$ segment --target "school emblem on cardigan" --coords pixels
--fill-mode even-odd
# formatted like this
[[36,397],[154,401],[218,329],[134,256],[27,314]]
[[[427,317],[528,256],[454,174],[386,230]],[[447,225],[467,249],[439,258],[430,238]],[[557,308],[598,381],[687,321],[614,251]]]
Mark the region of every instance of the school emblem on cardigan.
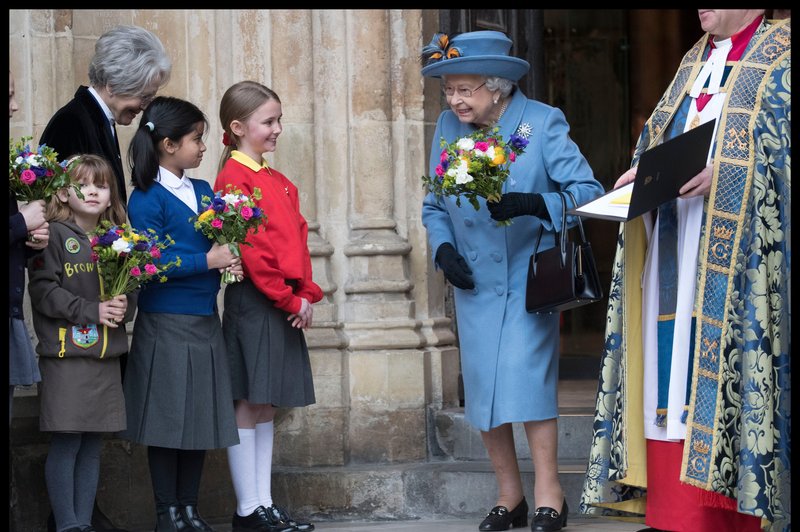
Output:
[[83,349],[87,349],[97,344],[99,337],[97,326],[96,324],[88,324],[86,325],[80,325],[72,326],[71,331],[71,339],[73,344],[78,347]]
[[522,122],[519,126],[516,133],[519,136],[526,139],[530,136],[532,132],[532,125],[526,122]]
[[66,251],[72,254],[75,254],[79,252],[81,247],[79,241],[74,237],[69,237],[64,244]]

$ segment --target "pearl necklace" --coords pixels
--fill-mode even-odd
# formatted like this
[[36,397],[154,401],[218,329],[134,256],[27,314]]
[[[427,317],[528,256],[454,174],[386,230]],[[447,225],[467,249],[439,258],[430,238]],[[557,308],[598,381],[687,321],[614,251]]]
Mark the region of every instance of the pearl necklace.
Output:
[[499,122],[500,120],[504,114],[508,106],[509,101],[510,100],[506,99],[501,107],[500,112],[497,119],[495,123]]

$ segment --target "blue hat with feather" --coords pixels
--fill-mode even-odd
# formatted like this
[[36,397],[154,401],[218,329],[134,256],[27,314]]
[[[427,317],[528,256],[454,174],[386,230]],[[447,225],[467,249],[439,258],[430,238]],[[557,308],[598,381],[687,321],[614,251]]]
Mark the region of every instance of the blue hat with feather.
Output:
[[513,42],[503,32],[483,30],[464,33],[454,36],[451,40],[445,33],[436,33],[428,45],[423,48],[420,59],[423,65],[421,72],[423,76],[436,77],[453,74],[469,74],[500,77],[516,82],[529,71],[530,66],[527,61],[508,55]]

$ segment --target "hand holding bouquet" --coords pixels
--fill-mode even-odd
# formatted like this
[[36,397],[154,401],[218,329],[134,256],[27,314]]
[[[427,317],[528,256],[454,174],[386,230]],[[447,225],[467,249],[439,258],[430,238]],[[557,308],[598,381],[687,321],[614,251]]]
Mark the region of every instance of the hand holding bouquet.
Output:
[[[443,138],[441,141],[442,151],[440,155],[440,161],[435,170],[437,176],[422,176],[423,183],[427,190],[439,197],[446,196],[455,196],[457,206],[461,205],[461,196],[465,197],[476,210],[481,209],[477,198],[482,197],[489,201],[499,201],[502,194],[502,188],[509,174],[509,167],[524,150],[528,144],[528,140],[513,133],[507,143],[498,133],[500,129],[496,127],[488,131],[478,130],[449,144]],[[498,223],[509,226],[511,219]]]
[[[253,246],[245,240],[250,231],[257,232],[262,224],[266,222],[266,217],[260,208],[255,205],[255,200],[261,200],[261,190],[257,186],[249,197],[240,190],[228,185],[224,192],[218,191],[213,198],[202,196],[203,210],[198,216],[190,218],[196,230],[200,231],[214,242],[228,245],[231,252],[237,257],[241,257],[240,244]],[[221,281],[226,284],[241,281],[229,271],[224,271]]]
[[76,194],[82,198],[79,187],[71,183],[67,170],[68,165],[66,161],[59,162],[57,153],[51,148],[45,145],[40,145],[37,150],[32,150],[29,143],[32,137],[23,137],[20,141],[16,142],[9,138],[9,188],[15,195],[17,200],[23,202],[29,202],[37,200],[47,200],[60,189],[71,186],[76,190]]
[[92,250],[92,260],[97,263],[101,281],[101,301],[108,301],[119,295],[131,293],[145,283],[155,279],[161,282],[166,282],[165,271],[174,266],[180,266],[180,258],[166,263],[161,262],[162,250],[175,242],[167,235],[164,241],[159,240],[158,235],[151,229],[146,232],[140,232],[125,224],[115,225],[108,221],[103,221],[90,235]]

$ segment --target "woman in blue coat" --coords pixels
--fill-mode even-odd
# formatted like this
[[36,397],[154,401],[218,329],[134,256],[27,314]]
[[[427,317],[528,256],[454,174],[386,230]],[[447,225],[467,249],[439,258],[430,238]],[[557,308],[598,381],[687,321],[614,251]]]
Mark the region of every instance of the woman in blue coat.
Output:
[[[571,191],[579,205],[604,193],[582,153],[569,136],[569,127],[561,110],[527,98],[515,84],[529,69],[528,62],[508,55],[512,42],[502,32],[476,31],[458,35],[451,40],[439,33],[422,51],[422,75],[441,79],[449,108],[438,119],[431,153],[430,176],[439,163],[441,137],[448,143],[482,128],[499,127],[499,135],[508,140],[513,133],[529,140],[525,150],[512,165],[500,202],[487,203],[481,198],[479,211],[464,200],[459,208],[454,197],[438,197],[430,192],[423,201],[422,218],[437,265],[454,287],[465,398],[465,416],[480,431],[498,482],[498,502],[480,525],[478,530],[500,530],[527,526],[528,513],[513,441],[512,422],[524,423],[535,471],[533,531],[559,531],[566,523],[568,509],[557,471],[557,392],[559,345],[559,314],[529,314],[524,307],[528,262],[540,226],[544,225],[543,250],[554,245],[554,232],[561,230],[562,203],[558,191]],[[510,226],[496,223],[515,217]]]

